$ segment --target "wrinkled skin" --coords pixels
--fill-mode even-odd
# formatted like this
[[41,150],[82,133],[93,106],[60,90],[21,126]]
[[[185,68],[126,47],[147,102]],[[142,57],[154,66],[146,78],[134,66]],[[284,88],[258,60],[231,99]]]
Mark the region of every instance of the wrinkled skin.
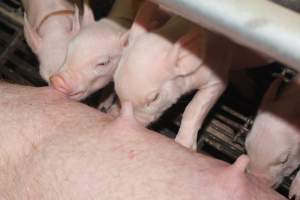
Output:
[[244,172],[248,161],[247,156],[242,156],[231,166],[219,160],[187,150],[169,139],[144,128],[134,120],[130,104],[125,104],[120,117],[114,120],[92,108],[69,100],[51,88],[36,88],[0,83],[0,90],[1,94],[0,103],[1,112],[0,117],[2,124],[0,128],[1,139],[0,144],[0,167],[2,172],[0,176],[0,199],[19,200],[34,199],[47,200],[54,199],[61,200],[72,199],[76,200],[91,199],[151,199],[166,200],[170,199],[227,200],[285,200],[282,196],[261,184],[258,180]]
[[[300,92],[299,83],[299,77],[297,77],[286,89],[281,96],[276,99],[277,90],[282,80],[280,79],[274,81],[268,90],[265,95],[259,112],[256,118],[252,129],[246,139],[246,149],[251,161],[248,167],[249,172],[265,180],[269,186],[277,187],[285,176],[289,175],[300,165],[300,147],[299,106]],[[300,199],[300,195],[299,174],[297,176],[292,184],[290,192],[290,197],[296,195],[296,200]]]
[[83,19],[83,27],[77,37],[70,42],[66,58],[58,73],[51,77],[51,82],[54,88],[64,93],[73,99],[80,100],[85,98],[92,93],[108,84],[111,80],[115,69],[119,61],[126,39],[126,34],[124,37],[123,35],[132,23],[134,17],[135,9],[137,2],[136,0],[120,0],[116,1],[112,10],[107,18],[104,18],[97,22],[94,19],[93,13],[89,7],[85,5]]
[[[49,77],[58,72],[59,68],[63,62],[66,54],[68,42],[76,35],[79,30],[79,23],[78,8],[66,0],[46,0],[42,1],[38,0],[21,0],[25,8],[24,21],[24,28],[25,38],[28,44],[37,56],[40,63],[39,67],[41,76],[45,81],[49,82]],[[52,14],[61,11],[67,11],[64,13]]]
[[[123,55],[114,76],[115,88],[121,102],[128,101],[132,102],[135,112],[136,117],[142,124],[147,125],[155,120],[168,108],[177,101],[180,96],[194,89],[198,91],[184,112],[179,132],[175,140],[188,148],[196,149],[197,135],[199,129],[205,117],[218,98],[223,92],[227,83],[227,74],[230,67],[239,67],[242,62],[251,61],[245,65],[253,66],[265,60],[253,52],[234,44],[223,37],[210,32],[199,27],[177,16],[170,19],[163,27],[152,32],[141,31],[137,34],[134,27],[130,30],[130,34],[134,35],[132,40],[124,51]],[[147,27],[149,25],[145,22],[143,26]]]

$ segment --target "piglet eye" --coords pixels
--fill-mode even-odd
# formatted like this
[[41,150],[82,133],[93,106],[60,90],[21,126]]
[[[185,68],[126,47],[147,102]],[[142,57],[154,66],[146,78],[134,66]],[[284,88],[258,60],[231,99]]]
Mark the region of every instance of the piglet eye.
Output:
[[284,160],[281,161],[282,164],[286,163],[288,160],[288,156],[286,156]]
[[158,92],[154,92],[150,94],[147,99],[147,104],[148,106],[152,103],[158,100],[160,95],[160,93]]
[[152,102],[156,101],[159,97],[159,93],[158,93],[153,97]]
[[109,57],[108,59],[104,61],[97,64],[97,66],[104,66],[110,63],[111,59]]
[[284,164],[288,161],[289,157],[289,154],[285,154],[287,155],[282,155],[280,158],[279,162],[281,163],[279,164]]

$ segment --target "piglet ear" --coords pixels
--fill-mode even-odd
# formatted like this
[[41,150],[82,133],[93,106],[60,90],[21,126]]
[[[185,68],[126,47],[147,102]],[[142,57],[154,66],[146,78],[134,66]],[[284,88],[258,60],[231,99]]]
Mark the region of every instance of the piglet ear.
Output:
[[132,26],[130,30],[130,40],[133,40],[139,36],[147,32],[158,28],[167,22],[171,16],[170,15],[169,13],[164,10],[160,8],[160,6],[150,1],[146,0],[141,6],[138,11],[136,17]]
[[199,29],[195,29],[180,38],[174,45],[170,51],[167,57],[167,58],[171,64],[171,69],[173,73],[178,76],[183,76],[191,73],[200,67],[200,66],[203,62],[203,61],[205,54],[205,47],[204,32]]
[[37,53],[40,48],[41,44],[41,38],[39,34],[37,32],[36,28],[34,28],[29,22],[26,13],[24,13],[24,32],[26,41],[34,53]]
[[78,33],[80,29],[79,14],[79,7],[78,9],[77,5],[73,5],[75,6],[75,10],[72,22],[72,30],[71,32],[74,37],[77,33]]
[[82,20],[81,22],[82,26],[86,26],[90,24],[95,23],[95,20],[94,15],[92,10],[86,2],[83,5],[83,13]]

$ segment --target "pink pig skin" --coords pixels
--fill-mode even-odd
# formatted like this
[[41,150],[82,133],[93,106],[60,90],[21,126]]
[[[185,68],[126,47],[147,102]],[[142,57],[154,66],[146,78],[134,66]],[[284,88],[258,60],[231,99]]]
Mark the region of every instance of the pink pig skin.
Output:
[[172,140],[144,128],[135,121],[130,103],[124,103],[120,118],[114,119],[94,109],[67,99],[61,94],[50,88],[36,88],[13,85],[1,82],[0,87],[1,96],[0,101],[0,118],[1,122],[0,131],[1,138],[0,143],[0,198],[6,200],[27,200],[31,199],[48,200],[66,200],[107,199],[111,200],[124,199],[139,200],[137,199],[178,200],[208,200],[282,200],[286,199],[274,191],[262,184],[254,177],[244,172],[249,161],[246,156],[242,156],[232,165],[205,155],[193,152],[177,144]]
[[[299,117],[300,81],[299,75],[288,85],[283,94],[276,98],[279,85],[282,81],[282,79],[278,79],[273,82],[264,97],[259,111],[252,128],[246,139],[246,149],[251,160],[251,161],[248,167],[248,171],[260,178],[265,179],[269,186],[277,187],[284,177],[291,174],[300,164],[300,136]],[[299,172],[292,183],[289,196],[291,197],[296,196],[296,200],[300,199],[300,177]]]
[[134,11],[132,11],[132,4],[135,0],[117,0],[114,5],[111,12],[108,17],[96,22],[91,9],[87,6],[84,7],[84,13],[82,22],[83,26],[79,34],[70,42],[65,60],[58,73],[51,77],[51,83],[54,88],[67,95],[73,99],[78,100],[85,98],[85,97],[108,84],[112,80],[112,75],[118,62],[119,61],[125,40],[122,36],[130,26],[134,17]]
[[66,55],[67,45],[71,38],[75,36],[79,30],[79,19],[77,7],[66,0],[21,0],[25,8],[24,21],[24,28],[25,38],[32,50],[37,56],[40,63],[40,73],[43,79],[49,82],[49,77],[58,71]]
[[[137,5],[142,1],[134,0],[117,0],[108,17],[96,22],[91,11],[88,7],[85,6],[83,18],[83,27],[77,37],[72,40],[69,45],[67,55],[65,61],[57,74],[50,79],[53,87],[69,96],[71,99],[80,100],[85,98],[92,93],[104,87],[111,81],[115,70],[121,57],[124,46],[126,46],[128,39],[127,29],[129,29],[137,11]],[[156,5],[150,2],[145,2],[139,12],[143,12],[147,14],[144,20],[152,21],[156,22],[152,26],[158,26],[162,20],[155,20],[157,19],[166,18],[164,12],[157,12]]]
[[[162,27],[152,32],[136,30],[135,21],[129,33],[132,35],[132,40],[124,52],[114,76],[115,85],[115,89],[121,101],[129,101],[133,104],[136,116],[139,121],[146,125],[154,121],[182,95],[194,89],[199,90],[196,94],[185,110],[183,116],[179,132],[175,140],[188,148],[196,149],[197,134],[205,117],[209,111],[226,87],[227,83],[227,75],[230,68],[248,67],[267,62],[268,60],[250,50],[237,45],[223,37],[214,33],[208,31],[178,16],[174,16]],[[147,28],[150,24],[144,23],[142,25]]]

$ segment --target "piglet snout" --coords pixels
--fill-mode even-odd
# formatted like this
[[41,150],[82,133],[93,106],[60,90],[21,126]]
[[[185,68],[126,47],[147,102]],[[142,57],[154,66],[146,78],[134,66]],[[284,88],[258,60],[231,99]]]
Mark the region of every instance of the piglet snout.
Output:
[[68,95],[69,94],[73,93],[72,92],[71,88],[70,88],[62,76],[58,75],[54,75],[50,77],[50,85],[56,89],[57,90],[63,93]]

